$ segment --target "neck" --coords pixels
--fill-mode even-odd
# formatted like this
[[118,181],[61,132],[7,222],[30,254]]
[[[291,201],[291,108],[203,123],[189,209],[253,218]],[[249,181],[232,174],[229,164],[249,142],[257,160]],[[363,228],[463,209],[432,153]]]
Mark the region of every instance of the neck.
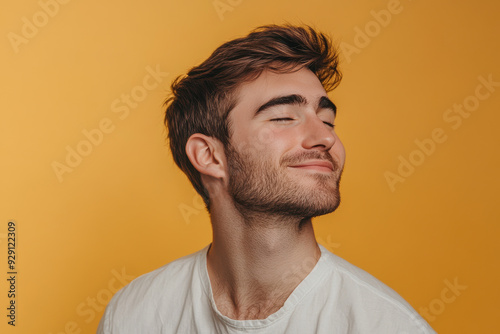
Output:
[[242,212],[234,207],[228,208],[219,208],[215,206],[210,209],[213,228],[213,241],[207,256],[208,271],[216,304],[221,313],[233,319],[263,319],[280,309],[288,297],[302,280],[308,275],[320,257],[320,250],[316,242],[311,219],[303,219],[295,217],[282,217],[259,213]]

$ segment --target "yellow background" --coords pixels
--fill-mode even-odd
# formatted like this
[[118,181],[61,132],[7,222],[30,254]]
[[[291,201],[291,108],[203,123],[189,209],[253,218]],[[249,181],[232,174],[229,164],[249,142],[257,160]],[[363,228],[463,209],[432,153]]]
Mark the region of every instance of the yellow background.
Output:
[[[2,277],[7,276],[7,222],[13,219],[17,224],[17,327],[7,326],[7,278],[2,278],[0,286],[1,333],[95,333],[103,308],[113,290],[124,285],[115,276],[135,277],[207,245],[211,239],[210,222],[186,177],[175,167],[164,140],[162,105],[172,79],[205,59],[220,43],[246,34],[255,26],[272,23],[308,23],[332,35],[336,41],[358,49],[344,58],[342,67],[345,77],[340,87],[330,95],[339,107],[337,130],[347,149],[347,161],[341,189],[344,201],[336,213],[315,220],[318,238],[332,251],[382,280],[403,296],[417,311],[431,307],[433,320],[428,322],[440,333],[498,333],[500,307],[498,165],[500,86],[493,91],[455,130],[443,118],[448,109],[474,95],[480,76],[500,82],[499,5],[497,1],[456,1],[402,0],[386,26],[376,23],[374,14],[391,6],[391,1],[316,1],[222,0],[226,11],[218,13],[212,0],[182,1],[70,1],[53,8],[45,23],[39,1],[4,2],[1,18],[1,158],[0,237]],[[404,181],[395,184],[392,192],[384,173],[397,173],[400,155],[407,160],[418,147],[414,141],[429,139],[434,128],[442,128],[446,137]],[[71,172],[64,172],[60,183],[53,168],[54,161],[65,165],[68,146],[74,150],[86,138],[82,131],[95,129],[107,118],[114,127]],[[168,73],[126,117],[111,106],[125,94],[139,94],[148,68]],[[26,21],[40,24],[36,32],[25,30],[30,37],[16,47],[11,41],[13,34],[22,37]],[[371,37],[363,44],[357,35],[368,27]],[[462,288],[455,294],[445,289],[455,280]]]

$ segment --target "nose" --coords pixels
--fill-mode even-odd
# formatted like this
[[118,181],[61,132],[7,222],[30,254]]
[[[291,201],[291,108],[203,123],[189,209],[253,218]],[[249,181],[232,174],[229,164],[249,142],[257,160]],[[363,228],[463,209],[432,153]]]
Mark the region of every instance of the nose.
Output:
[[314,116],[308,117],[306,122],[304,122],[304,135],[302,143],[303,148],[308,149],[317,149],[323,151],[328,151],[332,148],[335,143],[337,139],[333,129],[326,124],[319,118],[315,114]]

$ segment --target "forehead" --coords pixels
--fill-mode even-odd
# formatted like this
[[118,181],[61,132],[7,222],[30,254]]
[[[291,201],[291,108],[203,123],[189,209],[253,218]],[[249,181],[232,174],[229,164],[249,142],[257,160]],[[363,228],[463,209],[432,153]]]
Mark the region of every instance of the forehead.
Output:
[[258,78],[250,82],[246,82],[240,85],[236,92],[236,104],[231,113],[238,117],[241,113],[250,112],[267,101],[275,97],[295,94],[304,96],[310,103],[315,103],[322,96],[327,96],[326,91],[317,77],[313,72],[306,68],[301,68],[300,70],[289,73],[277,73],[267,70],[263,71]]

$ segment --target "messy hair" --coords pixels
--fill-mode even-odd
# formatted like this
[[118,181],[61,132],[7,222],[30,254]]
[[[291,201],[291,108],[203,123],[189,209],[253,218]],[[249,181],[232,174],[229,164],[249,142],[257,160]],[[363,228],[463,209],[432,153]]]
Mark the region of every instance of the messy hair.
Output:
[[333,90],[339,83],[342,77],[338,67],[338,53],[327,36],[308,26],[276,25],[265,25],[257,28],[244,37],[228,41],[219,47],[200,65],[192,68],[187,74],[178,76],[171,84],[171,94],[166,101],[165,123],[168,129],[168,138],[174,161],[187,176],[196,190],[202,197],[208,210],[210,202],[207,190],[202,183],[200,174],[191,163],[186,153],[186,144],[190,136],[199,133],[218,139],[227,149],[231,135],[228,117],[236,103],[235,92],[242,83],[254,80],[265,70],[280,73],[292,72],[305,67],[312,71],[318,78],[327,92]]

